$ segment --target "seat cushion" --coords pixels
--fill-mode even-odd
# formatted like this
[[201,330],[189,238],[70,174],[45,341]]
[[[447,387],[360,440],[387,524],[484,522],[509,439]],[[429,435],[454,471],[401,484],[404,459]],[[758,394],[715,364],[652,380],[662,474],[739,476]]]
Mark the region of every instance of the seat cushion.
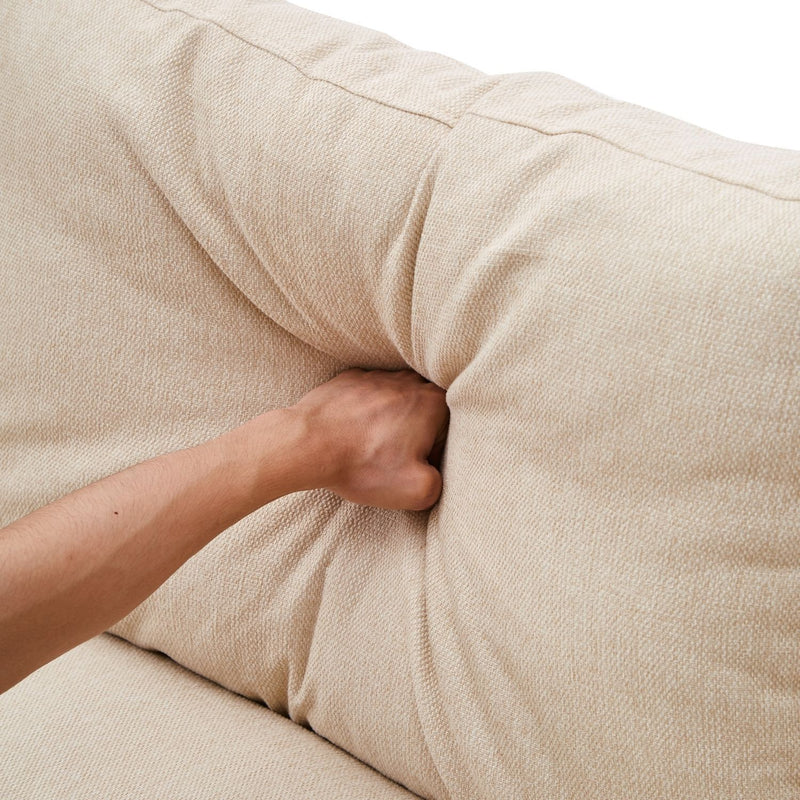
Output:
[[178,799],[305,800],[401,800],[415,796],[312,732],[177,665],[162,653],[148,652],[106,632],[59,657],[0,696],[0,751],[3,755],[0,777],[4,796],[18,800],[67,800],[124,800],[141,797],[166,797]]
[[311,729],[411,791],[436,800],[551,798],[796,798],[800,785],[800,153],[736,142],[545,72],[490,76],[438,54],[413,50],[383,34],[284,3],[204,0],[60,0],[35,6],[15,0],[5,5],[0,32],[0,285],[3,382],[0,386],[4,520],[9,521],[74,488],[162,452],[198,443],[273,407],[286,405],[347,367],[414,369],[446,389],[450,420],[441,500],[430,513],[367,509],[320,489],[288,495],[251,515],[216,538],[111,630]]

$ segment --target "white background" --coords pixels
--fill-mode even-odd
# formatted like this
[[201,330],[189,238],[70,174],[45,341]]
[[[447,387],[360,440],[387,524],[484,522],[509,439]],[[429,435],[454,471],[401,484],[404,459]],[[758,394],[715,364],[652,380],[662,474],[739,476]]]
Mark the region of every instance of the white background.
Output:
[[800,150],[800,1],[697,0],[664,2],[620,0],[546,0],[485,0],[479,3],[468,0],[295,0],[293,4],[379,31],[415,48],[441,53],[490,74],[543,71],[558,73],[601,93],[673,116],[727,137],[768,146]]

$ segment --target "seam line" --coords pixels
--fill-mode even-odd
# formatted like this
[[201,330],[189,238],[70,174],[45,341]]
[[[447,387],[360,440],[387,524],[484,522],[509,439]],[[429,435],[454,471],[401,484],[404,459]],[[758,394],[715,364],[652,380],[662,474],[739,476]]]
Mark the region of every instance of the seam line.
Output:
[[308,72],[286,57],[250,40],[245,38],[211,18],[199,16],[181,8],[172,7],[168,8],[161,7],[150,0],[138,0],[141,2],[160,12],[165,13],[177,12],[191,18],[214,26],[247,45],[281,60],[295,69],[308,79],[329,84],[357,97],[371,101],[383,106],[434,121],[451,129],[454,124],[431,115],[398,106],[368,95],[362,94],[356,91],[329,79],[313,75]]
[[657,158],[626,147],[592,132],[575,129],[560,131],[547,131],[526,123],[510,121],[467,110],[463,114],[496,122],[529,129],[541,134],[549,136],[558,136],[568,134],[577,134],[593,138],[606,143],[620,150],[640,157],[652,162],[659,163],[693,174],[698,175],[730,185],[751,190],[778,200],[793,202],[800,202],[800,197],[780,195],[752,185],[729,180],[713,174],[697,170],[669,161]]
[[[530,124],[506,120],[477,112],[465,110],[460,117],[471,116],[499,123],[525,128],[547,136],[558,136],[568,134],[577,134],[596,139],[624,152],[643,158],[654,163],[660,163],[696,175],[702,176],[729,185],[750,190],[777,200],[792,202],[800,202],[800,197],[782,195],[749,184],[730,180],[710,173],[697,170],[634,150],[592,132],[575,129],[560,131],[547,131]],[[245,44],[282,61],[292,67],[309,80],[326,83],[352,95],[392,109],[433,121],[452,129],[456,123],[452,123],[431,115],[398,106],[372,96],[363,94],[333,81],[310,73],[288,58],[264,46],[245,38],[211,18],[199,16],[181,8],[174,7],[164,8],[149,0],[137,0],[162,13],[179,13],[192,19],[212,25]]]

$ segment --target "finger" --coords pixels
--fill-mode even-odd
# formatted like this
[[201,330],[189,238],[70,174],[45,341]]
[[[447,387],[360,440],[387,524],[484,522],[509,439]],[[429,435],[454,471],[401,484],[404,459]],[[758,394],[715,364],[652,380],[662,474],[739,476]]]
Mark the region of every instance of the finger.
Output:
[[444,439],[436,441],[427,458],[428,463],[440,470],[441,466],[441,460],[443,455],[444,445],[445,444]]
[[412,510],[428,510],[439,500],[443,486],[443,481],[440,472],[432,466],[426,464],[423,469],[419,470],[414,481],[414,488],[407,501],[406,507]]
[[429,419],[428,423],[430,426],[430,438],[427,444],[427,453],[426,458],[429,463],[439,469],[449,430],[449,410],[446,404],[442,402],[436,405],[433,415]]

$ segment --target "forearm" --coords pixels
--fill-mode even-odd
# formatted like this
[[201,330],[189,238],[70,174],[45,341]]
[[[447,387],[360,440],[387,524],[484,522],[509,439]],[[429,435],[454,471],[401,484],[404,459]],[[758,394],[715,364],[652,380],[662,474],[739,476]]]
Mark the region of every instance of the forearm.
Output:
[[221,436],[197,446],[152,458],[69,494],[0,530],[0,693],[62,653],[113,625],[155,591],[172,573],[222,531],[260,507],[280,496],[314,486],[314,461],[298,419],[282,408],[262,415]]

